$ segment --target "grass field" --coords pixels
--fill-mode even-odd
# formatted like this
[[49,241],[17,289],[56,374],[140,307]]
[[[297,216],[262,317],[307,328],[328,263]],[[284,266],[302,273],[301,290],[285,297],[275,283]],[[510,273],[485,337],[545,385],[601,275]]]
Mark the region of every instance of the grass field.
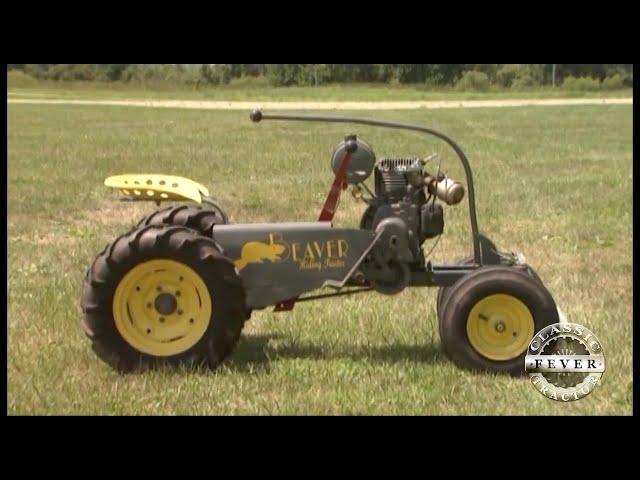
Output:
[[[467,152],[474,168],[480,227],[503,249],[524,251],[570,319],[591,328],[602,341],[608,365],[601,386],[588,397],[571,405],[554,402],[537,393],[528,380],[470,373],[453,367],[440,350],[435,311],[435,289],[411,289],[391,298],[373,295],[298,305],[292,313],[254,312],[238,348],[219,371],[167,369],[138,375],[120,376],[97,359],[81,329],[79,303],[81,280],[98,250],[156,206],[124,203],[101,184],[106,175],[130,172],[158,172],[183,175],[204,183],[224,204],[234,222],[314,220],[332,178],[328,162],[332,146],[352,129],[372,143],[379,155],[426,155],[439,151],[451,177],[463,178],[453,155],[438,143],[428,143],[420,136],[367,127],[276,123],[251,124],[245,112],[199,111],[110,107],[8,105],[8,414],[529,414],[552,415],[631,414],[632,405],[632,209],[632,106],[599,106],[384,112],[379,117],[433,126],[451,134]],[[471,251],[465,205],[447,209],[445,234],[433,256],[435,262],[461,257]],[[363,207],[346,196],[336,218],[336,225],[356,225]]]
[[589,91],[574,91],[561,88],[540,87],[532,90],[512,90],[496,89],[486,92],[461,92],[451,88],[440,87],[436,89],[422,85],[401,85],[395,86],[383,84],[330,85],[318,87],[293,86],[289,87],[280,87],[258,86],[250,87],[229,85],[211,87],[195,88],[155,85],[147,88],[118,83],[57,82],[51,81],[41,81],[29,86],[12,86],[9,81],[8,98],[70,99],[174,99],[197,100],[255,101],[398,101],[518,99],[557,98],[599,98],[632,97],[632,89]]

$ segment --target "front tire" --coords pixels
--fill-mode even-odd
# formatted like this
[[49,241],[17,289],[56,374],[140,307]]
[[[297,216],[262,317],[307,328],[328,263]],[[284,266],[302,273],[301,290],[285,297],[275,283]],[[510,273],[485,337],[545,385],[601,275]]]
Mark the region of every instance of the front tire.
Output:
[[[436,301],[436,310],[438,318],[440,318],[441,314],[448,299],[450,293],[455,285],[450,285],[452,286],[440,287],[438,290]],[[472,265],[474,262],[474,257],[475,256],[471,255],[457,262],[456,261],[456,265]]]
[[99,357],[118,371],[127,372],[142,370],[162,364],[206,364],[214,369],[230,354],[238,340],[248,315],[243,285],[231,261],[222,255],[213,241],[188,228],[162,225],[150,225],[132,231],[116,239],[96,258],[85,277],[81,301],[84,329]]
[[446,354],[460,367],[478,371],[486,371],[516,375],[524,373],[524,359],[529,343],[535,334],[543,328],[559,321],[557,307],[550,293],[540,282],[522,270],[504,266],[490,266],[480,268],[461,279],[452,286],[448,299],[439,318],[441,341]]
[[[439,288],[438,290],[436,302],[436,310],[438,318],[440,317],[446,306],[451,292],[456,284]],[[517,266],[541,284],[544,284],[536,271],[528,264],[524,264]],[[473,254],[457,262],[456,265],[473,265],[475,261]]]

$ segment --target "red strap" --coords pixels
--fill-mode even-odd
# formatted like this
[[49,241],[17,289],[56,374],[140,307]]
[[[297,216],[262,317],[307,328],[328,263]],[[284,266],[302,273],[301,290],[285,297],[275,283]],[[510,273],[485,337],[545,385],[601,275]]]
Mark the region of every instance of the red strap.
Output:
[[[341,162],[330,190],[327,196],[322,210],[319,217],[318,221],[332,221],[336,211],[338,202],[342,191],[347,187],[346,179],[346,175],[351,156],[350,152],[346,152]],[[276,304],[274,310],[275,312],[282,311],[289,311],[293,309],[297,297]]]
[[351,156],[350,152],[346,152],[341,162],[335,177],[334,181],[326,199],[318,221],[330,221],[333,219],[340,196],[342,190],[346,188],[346,174]]

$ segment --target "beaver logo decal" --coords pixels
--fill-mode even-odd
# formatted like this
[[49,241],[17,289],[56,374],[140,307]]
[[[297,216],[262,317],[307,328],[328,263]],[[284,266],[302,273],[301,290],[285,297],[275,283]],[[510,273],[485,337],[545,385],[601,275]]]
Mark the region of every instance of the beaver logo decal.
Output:
[[284,252],[286,248],[284,245],[275,243],[272,235],[270,235],[270,243],[265,243],[257,241],[252,241],[247,243],[242,246],[240,258],[234,261],[235,266],[239,271],[246,267],[249,263],[263,263],[264,260],[269,260],[270,262],[274,262],[282,260],[281,256]]

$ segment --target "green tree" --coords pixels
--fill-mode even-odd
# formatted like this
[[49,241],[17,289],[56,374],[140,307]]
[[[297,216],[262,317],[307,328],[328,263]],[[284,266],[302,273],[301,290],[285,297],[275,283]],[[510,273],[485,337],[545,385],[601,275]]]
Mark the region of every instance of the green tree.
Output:
[[25,64],[24,72],[33,77],[41,79],[45,79],[49,78],[49,69],[56,64]]
[[514,64],[505,64],[500,66],[500,67],[496,73],[496,81],[500,86],[508,88],[512,86],[518,75],[519,66]]
[[95,66],[96,74],[96,80],[103,81],[117,81],[121,79],[122,74],[129,65],[127,64],[98,64]]
[[487,77],[490,83],[495,83],[497,78],[497,73],[499,69],[499,64],[473,64],[473,71],[484,73]]
[[214,83],[214,77],[213,70],[210,64],[202,64],[200,68],[200,76],[203,83]]
[[300,64],[269,64],[267,68],[267,75],[271,82],[273,84],[277,86],[285,86],[298,84],[301,75],[302,65]]
[[259,76],[265,74],[265,70],[266,64],[239,64],[239,70],[240,76]]

